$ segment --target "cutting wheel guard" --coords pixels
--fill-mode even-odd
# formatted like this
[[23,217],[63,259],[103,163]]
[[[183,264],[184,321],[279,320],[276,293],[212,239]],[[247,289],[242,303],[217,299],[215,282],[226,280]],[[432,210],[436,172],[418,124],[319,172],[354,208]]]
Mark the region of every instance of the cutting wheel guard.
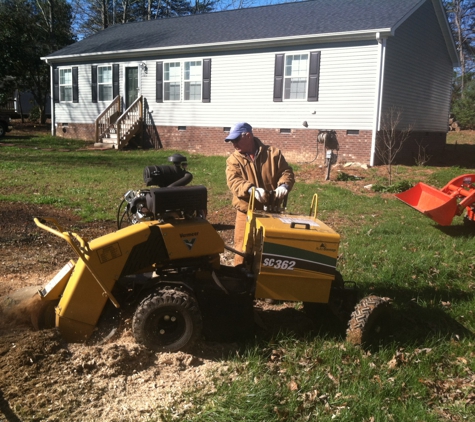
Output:
[[449,226],[452,222],[453,217],[457,215],[462,215],[465,208],[469,220],[475,220],[475,174],[466,174],[453,179],[446,185],[442,189],[438,190],[421,182],[416,185],[412,188],[402,193],[396,194],[397,198],[418,211],[429,217],[442,226]]

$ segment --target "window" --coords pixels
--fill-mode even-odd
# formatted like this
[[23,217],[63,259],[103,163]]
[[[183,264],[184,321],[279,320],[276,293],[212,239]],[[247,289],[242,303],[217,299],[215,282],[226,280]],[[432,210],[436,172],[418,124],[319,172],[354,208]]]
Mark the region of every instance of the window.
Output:
[[307,93],[308,65],[308,54],[297,54],[295,55],[287,55],[285,63],[284,88],[284,99],[306,99]]
[[[210,59],[206,59],[202,61],[169,62],[163,63],[163,101],[204,101],[209,102]],[[160,102],[162,86],[160,76],[162,64],[158,61],[157,66],[157,101]],[[203,63],[207,65],[207,78],[204,78]],[[207,91],[203,94],[203,87],[205,81],[206,83]],[[204,94],[207,94],[206,99]]]
[[286,100],[293,101],[298,100],[309,101],[318,101],[319,87],[320,59],[320,51],[312,51],[307,53],[301,53],[287,54],[281,53],[275,55],[274,80],[274,87],[273,98],[274,102],[281,102]]
[[59,69],[59,85],[60,101],[65,102],[70,102],[73,100],[72,95],[72,69]]
[[201,61],[193,61],[191,62],[185,62],[184,74],[185,88],[184,97],[185,101],[201,101],[202,70]]
[[171,63],[164,63],[164,101],[180,101],[181,81],[181,62],[173,62]]
[[113,99],[112,94],[112,66],[98,66],[98,85],[99,101],[110,101]]

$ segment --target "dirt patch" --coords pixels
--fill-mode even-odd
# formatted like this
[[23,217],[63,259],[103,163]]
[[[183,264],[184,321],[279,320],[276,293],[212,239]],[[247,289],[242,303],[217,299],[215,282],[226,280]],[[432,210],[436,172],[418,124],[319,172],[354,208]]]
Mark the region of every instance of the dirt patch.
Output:
[[[117,421],[146,419],[157,416],[165,409],[179,419],[182,411],[193,406],[186,398],[183,391],[196,390],[203,394],[212,393],[213,383],[209,382],[211,376],[220,377],[228,366],[227,357],[238,352],[240,346],[236,343],[221,343],[200,341],[190,353],[155,353],[137,344],[132,336],[130,319],[126,318],[115,336],[103,344],[91,341],[87,344],[66,344],[56,329],[34,331],[30,317],[30,310],[38,304],[33,297],[38,287],[47,283],[67,261],[76,257],[65,241],[38,228],[33,221],[34,217],[55,217],[64,230],[74,231],[87,239],[93,239],[115,230],[115,222],[82,223],[71,210],[35,205],[0,202],[0,261],[2,265],[0,276],[0,412],[6,420],[78,421],[91,420]],[[310,321],[287,304],[274,305],[259,301],[256,310],[263,313],[261,324],[294,328],[308,332]],[[208,214],[209,221],[221,228],[220,233],[226,243],[232,245],[234,212],[228,208]],[[231,263],[233,256],[229,251],[221,256],[224,263]],[[284,313],[272,311],[282,309]]]

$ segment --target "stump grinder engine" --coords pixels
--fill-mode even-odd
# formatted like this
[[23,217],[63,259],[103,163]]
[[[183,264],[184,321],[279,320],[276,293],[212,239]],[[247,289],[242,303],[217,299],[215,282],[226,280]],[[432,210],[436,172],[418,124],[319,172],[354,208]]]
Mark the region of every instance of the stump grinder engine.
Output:
[[[52,218],[35,218],[35,223],[43,229],[64,239],[77,254],[77,260],[71,260],[38,292],[42,306],[31,318],[37,328],[57,327],[67,342],[85,342],[94,337],[105,320],[122,320],[115,310],[122,310],[123,315],[132,315],[132,331],[137,342],[155,351],[189,350],[197,339],[234,341],[254,335],[254,306],[256,298],[303,302],[303,309],[311,315],[323,307],[330,307],[336,315],[349,321],[347,336],[353,344],[365,344],[379,329],[379,318],[389,305],[389,299],[372,296],[364,298],[357,305],[357,292],[354,283],[345,283],[336,268],[340,236],[317,217],[317,194],[313,197],[308,216],[288,214],[270,191],[269,201],[264,210],[256,210],[252,193],[248,214],[243,252],[225,245],[216,228],[206,220],[207,190],[205,186],[186,186],[193,178],[183,165],[186,157],[176,154],[169,159],[174,165],[146,167],[143,178],[149,189],[126,192],[117,214],[118,230],[90,241],[64,229]],[[235,267],[220,264],[220,255],[226,249],[244,256],[244,264]]]

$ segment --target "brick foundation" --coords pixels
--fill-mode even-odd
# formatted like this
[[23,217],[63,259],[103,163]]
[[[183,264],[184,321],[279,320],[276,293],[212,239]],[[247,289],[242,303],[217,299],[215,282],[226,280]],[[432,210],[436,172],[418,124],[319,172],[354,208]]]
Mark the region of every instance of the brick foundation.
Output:
[[[143,139],[137,140],[136,144],[143,148],[162,149],[175,149],[205,155],[230,155],[233,146],[224,142],[227,132],[221,127],[182,127],[145,125]],[[313,129],[292,129],[288,132],[282,134],[280,129],[271,129],[253,128],[254,135],[260,139],[266,144],[275,146],[283,151],[288,161],[301,163],[310,161],[323,164],[325,153],[323,145],[316,142],[319,130]],[[446,134],[433,132],[413,132],[405,143],[394,163],[413,165],[417,163],[424,155],[436,157],[443,151],[446,141]],[[355,131],[337,130],[336,134],[339,145],[338,163],[355,162],[369,164],[371,148],[371,131]],[[66,124],[58,123],[56,133],[58,137],[89,140],[94,141],[94,124]],[[380,157],[375,156],[375,165],[383,164]]]
[[80,139],[88,141],[94,141],[95,128],[94,124],[87,124],[65,123],[57,123],[56,130],[56,136],[68,139]]
[[[223,128],[209,127],[191,127],[183,128],[162,126],[157,128],[157,133],[154,138],[147,139],[147,133],[153,132],[150,128],[146,131],[145,142],[158,147],[182,150],[204,155],[229,155],[232,151],[232,145],[224,142],[227,132]],[[283,151],[288,161],[293,162],[303,162],[312,161],[323,162],[325,153],[322,144],[317,144],[318,130],[300,129],[293,129],[288,133],[281,133],[279,129],[271,129],[253,128],[253,134],[266,144],[275,146]],[[369,163],[371,146],[371,131],[361,131],[355,135],[347,134],[347,131],[337,131],[337,137],[339,144],[339,162],[352,162]]]

